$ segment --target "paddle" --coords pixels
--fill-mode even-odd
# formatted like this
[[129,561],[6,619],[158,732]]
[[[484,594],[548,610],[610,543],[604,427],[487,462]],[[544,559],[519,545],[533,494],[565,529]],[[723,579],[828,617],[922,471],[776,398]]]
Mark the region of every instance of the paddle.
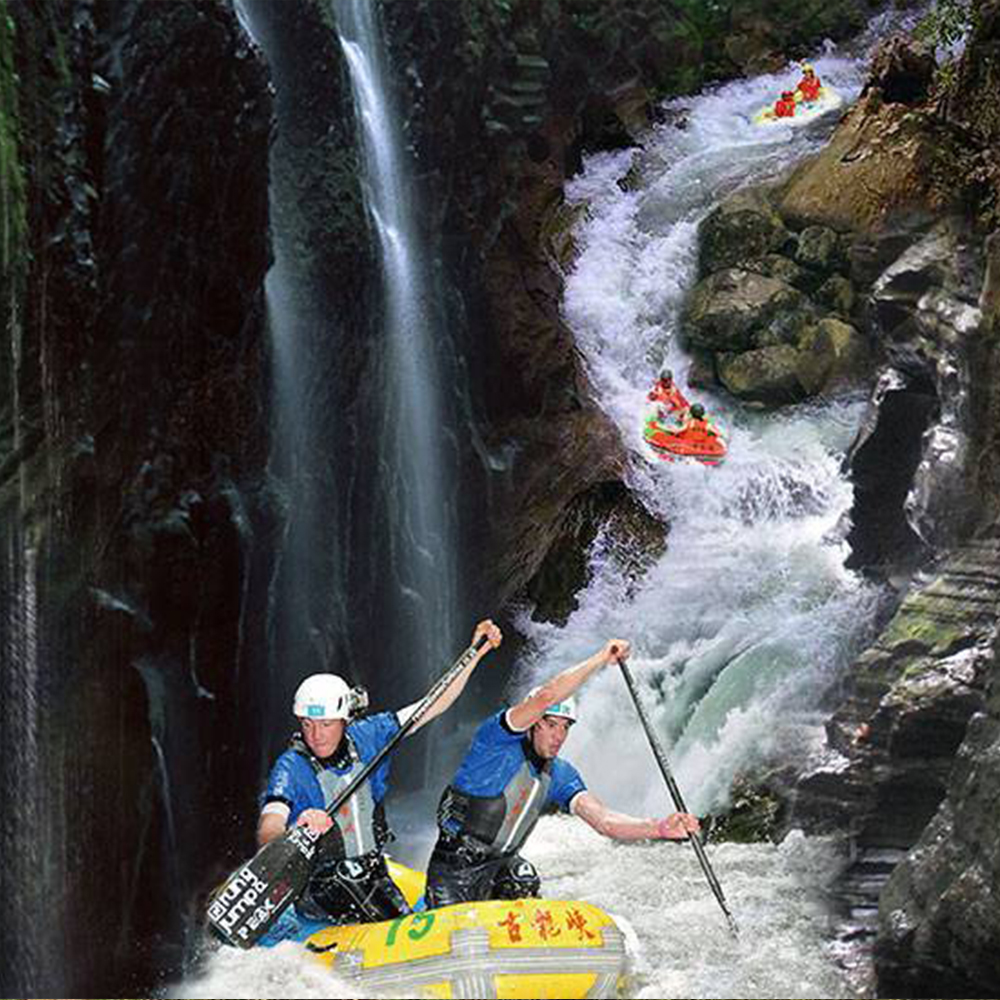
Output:
[[[638,714],[677,811],[687,813],[687,809],[679,788],[670,770],[665,753],[653,729],[640,699],[636,685],[624,658],[619,658],[618,663]],[[739,929],[735,919],[729,909],[720,884],[712,869],[699,836],[692,833],[689,838],[709,884],[726,917],[730,930],[735,937],[739,937]]]
[[[260,848],[254,857],[232,873],[211,898],[207,912],[209,926],[226,944],[249,949],[268,931],[286,909],[304,890],[310,878],[319,842],[326,834],[317,834],[302,826],[295,826]],[[399,730],[363,768],[325,810],[333,816],[407,734],[417,725],[455,679],[469,664],[486,640],[485,635],[479,643],[469,647],[433,686]]]

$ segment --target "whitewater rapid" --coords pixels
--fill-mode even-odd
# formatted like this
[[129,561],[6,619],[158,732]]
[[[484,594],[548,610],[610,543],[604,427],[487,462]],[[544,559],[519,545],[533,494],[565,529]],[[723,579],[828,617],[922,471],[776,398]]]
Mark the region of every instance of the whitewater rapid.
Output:
[[[630,486],[671,525],[666,552],[638,584],[623,570],[613,548],[598,538],[592,557],[592,579],[565,627],[532,622],[527,611],[517,623],[530,640],[519,670],[524,687],[591,654],[612,636],[633,642],[632,669],[691,810],[702,813],[726,806],[734,777],[813,752],[822,739],[820,696],[870,638],[875,593],[845,567],[844,520],[852,500],[842,463],[866,404],[860,397],[826,400],[773,413],[747,411],[720,394],[692,391],[729,431],[729,459],[719,468],[667,465],[648,455],[640,433],[645,394],[661,367],[670,366],[684,389],[690,361],[677,337],[680,306],[695,280],[698,224],[716,202],[739,187],[774,178],[824,143],[834,122],[803,129],[754,129],[749,118],[787,84],[794,71],[733,83],[666,106],[665,123],[652,130],[641,149],[591,157],[566,195],[587,210],[576,234],[579,253],[567,282],[563,312],[576,337],[600,404],[617,424],[632,455]],[[743,933],[734,940],[689,846],[612,844],[572,817],[548,817],[542,821],[524,853],[541,869],[545,896],[587,900],[625,919],[633,946],[630,997],[853,997],[831,945],[833,921],[825,892],[841,862],[834,844],[792,832],[782,844],[708,845],[708,855]],[[664,815],[673,809],[619,674],[607,668],[582,693],[581,718],[563,751],[608,805],[644,815]],[[355,997],[290,943],[269,951],[216,953],[192,976],[162,994],[171,997]],[[812,61],[821,77],[850,101],[860,90],[864,65],[830,48]],[[631,171],[642,179],[638,186],[618,183]]]

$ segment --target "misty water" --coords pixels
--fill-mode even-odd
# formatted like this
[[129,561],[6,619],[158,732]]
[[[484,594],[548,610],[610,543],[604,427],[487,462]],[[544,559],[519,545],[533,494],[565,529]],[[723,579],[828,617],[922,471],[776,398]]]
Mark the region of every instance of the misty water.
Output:
[[394,620],[409,620],[411,629],[420,633],[410,640],[420,667],[430,682],[434,665],[446,661],[453,632],[451,621],[455,599],[455,556],[447,484],[443,481],[445,442],[440,366],[430,299],[430,278],[412,204],[412,165],[408,162],[401,122],[396,112],[391,79],[375,5],[363,0],[345,0],[336,7],[337,27],[349,70],[365,165],[365,202],[380,245],[383,275],[385,368],[377,462],[387,470],[391,502],[388,506],[398,522],[392,530],[399,553],[394,571],[398,581],[397,593],[402,604]]
[[[667,551],[638,583],[629,578],[612,546],[599,537],[592,556],[592,579],[565,627],[534,623],[527,610],[516,624],[531,640],[518,669],[523,688],[591,654],[612,636],[633,641],[632,670],[691,810],[704,814],[727,806],[733,778],[815,752],[822,742],[821,695],[871,637],[876,591],[845,567],[844,521],[853,497],[842,463],[865,409],[864,398],[846,396],[770,413],[749,411],[721,395],[691,390],[728,432],[729,458],[718,468],[664,463],[647,451],[641,434],[646,392],[661,367],[670,366],[684,390],[690,360],[677,339],[679,308],[696,275],[698,223],[721,198],[744,185],[775,178],[827,140],[833,120],[802,128],[755,129],[750,116],[787,84],[796,69],[732,84],[666,106],[665,120],[647,136],[643,148],[591,157],[566,194],[587,209],[576,233],[579,254],[567,279],[564,312],[577,340],[600,404],[619,427],[631,455],[630,484],[671,526]],[[524,852],[541,869],[545,896],[587,900],[622,918],[632,951],[629,997],[850,997],[854,989],[837,962],[828,887],[841,862],[834,843],[793,832],[779,845],[708,844],[707,853],[743,933],[734,941],[690,847],[672,844],[614,845],[571,817],[548,817],[542,821]],[[563,751],[609,806],[643,815],[664,815],[673,809],[620,675],[607,668],[582,692],[581,717]],[[164,994],[179,997],[352,997],[358,994],[304,957],[298,944],[247,953],[221,951],[207,958],[199,974]],[[821,78],[850,101],[860,90],[865,62],[830,49],[812,60]],[[420,827],[416,842],[429,847],[436,790],[428,790],[421,821],[410,803],[403,828]],[[642,181],[636,186],[617,183],[634,167]],[[403,858],[422,863],[411,846]]]

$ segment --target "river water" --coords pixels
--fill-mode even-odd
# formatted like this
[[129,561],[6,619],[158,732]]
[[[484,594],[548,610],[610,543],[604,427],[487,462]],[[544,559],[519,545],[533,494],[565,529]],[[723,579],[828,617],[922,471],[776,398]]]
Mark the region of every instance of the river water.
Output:
[[[690,808],[700,814],[726,806],[733,777],[809,754],[822,741],[820,695],[871,637],[875,590],[845,568],[844,520],[852,495],[842,462],[864,410],[864,398],[838,398],[771,413],[747,411],[718,394],[693,392],[729,431],[729,458],[718,468],[664,464],[646,452],[641,433],[645,393],[661,367],[671,366],[683,387],[690,361],[676,337],[680,304],[695,279],[698,223],[718,200],[741,186],[774,178],[827,140],[832,121],[805,128],[754,129],[749,118],[793,77],[792,67],[784,74],[733,83],[667,106],[666,122],[649,133],[643,149],[592,157],[567,191],[568,199],[588,206],[577,236],[580,253],[568,278],[564,305],[598,396],[632,452],[631,486],[672,525],[666,553],[638,584],[628,578],[600,538],[594,547],[591,582],[565,627],[518,621],[531,642],[520,666],[524,687],[590,654],[612,636],[633,641],[632,670]],[[542,871],[546,896],[587,900],[626,919],[633,948],[630,997],[851,997],[856,992],[837,960],[827,889],[840,863],[834,844],[793,832],[781,845],[708,845],[708,855],[743,933],[734,941],[692,851],[686,845],[613,845],[570,817],[544,818],[525,852]],[[564,750],[596,793],[616,808],[645,815],[665,815],[672,807],[621,678],[610,669],[591,680],[581,699],[581,718]],[[266,951],[216,953],[195,976],[164,993],[172,997],[351,997],[357,994],[303,957],[298,945]],[[820,76],[850,100],[860,91],[864,62],[829,50],[812,60]],[[643,181],[635,189],[617,182],[636,166]]]

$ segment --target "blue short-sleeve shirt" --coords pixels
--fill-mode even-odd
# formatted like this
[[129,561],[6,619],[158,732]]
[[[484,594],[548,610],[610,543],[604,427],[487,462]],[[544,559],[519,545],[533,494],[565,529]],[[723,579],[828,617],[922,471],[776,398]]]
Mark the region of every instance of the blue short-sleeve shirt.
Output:
[[[525,733],[512,730],[506,722],[506,709],[488,718],[480,725],[452,783],[456,789],[472,796],[489,797],[500,795],[523,765],[526,758],[524,747]],[[587,788],[577,769],[567,761],[557,757],[550,762],[551,781],[545,805],[568,812],[573,798]],[[533,763],[532,770],[538,773]]]
[[[308,809],[323,809],[325,805],[324,797],[312,765],[302,754],[290,749],[280,755],[271,769],[262,803],[279,802],[287,804],[291,811],[287,824],[293,825],[301,813]],[[350,723],[344,732],[353,743],[362,762],[368,764],[400,729],[400,723],[394,711],[371,715]],[[387,757],[368,778],[375,803],[381,802],[387,793],[390,762]],[[346,773],[349,768],[332,768],[339,773]]]

